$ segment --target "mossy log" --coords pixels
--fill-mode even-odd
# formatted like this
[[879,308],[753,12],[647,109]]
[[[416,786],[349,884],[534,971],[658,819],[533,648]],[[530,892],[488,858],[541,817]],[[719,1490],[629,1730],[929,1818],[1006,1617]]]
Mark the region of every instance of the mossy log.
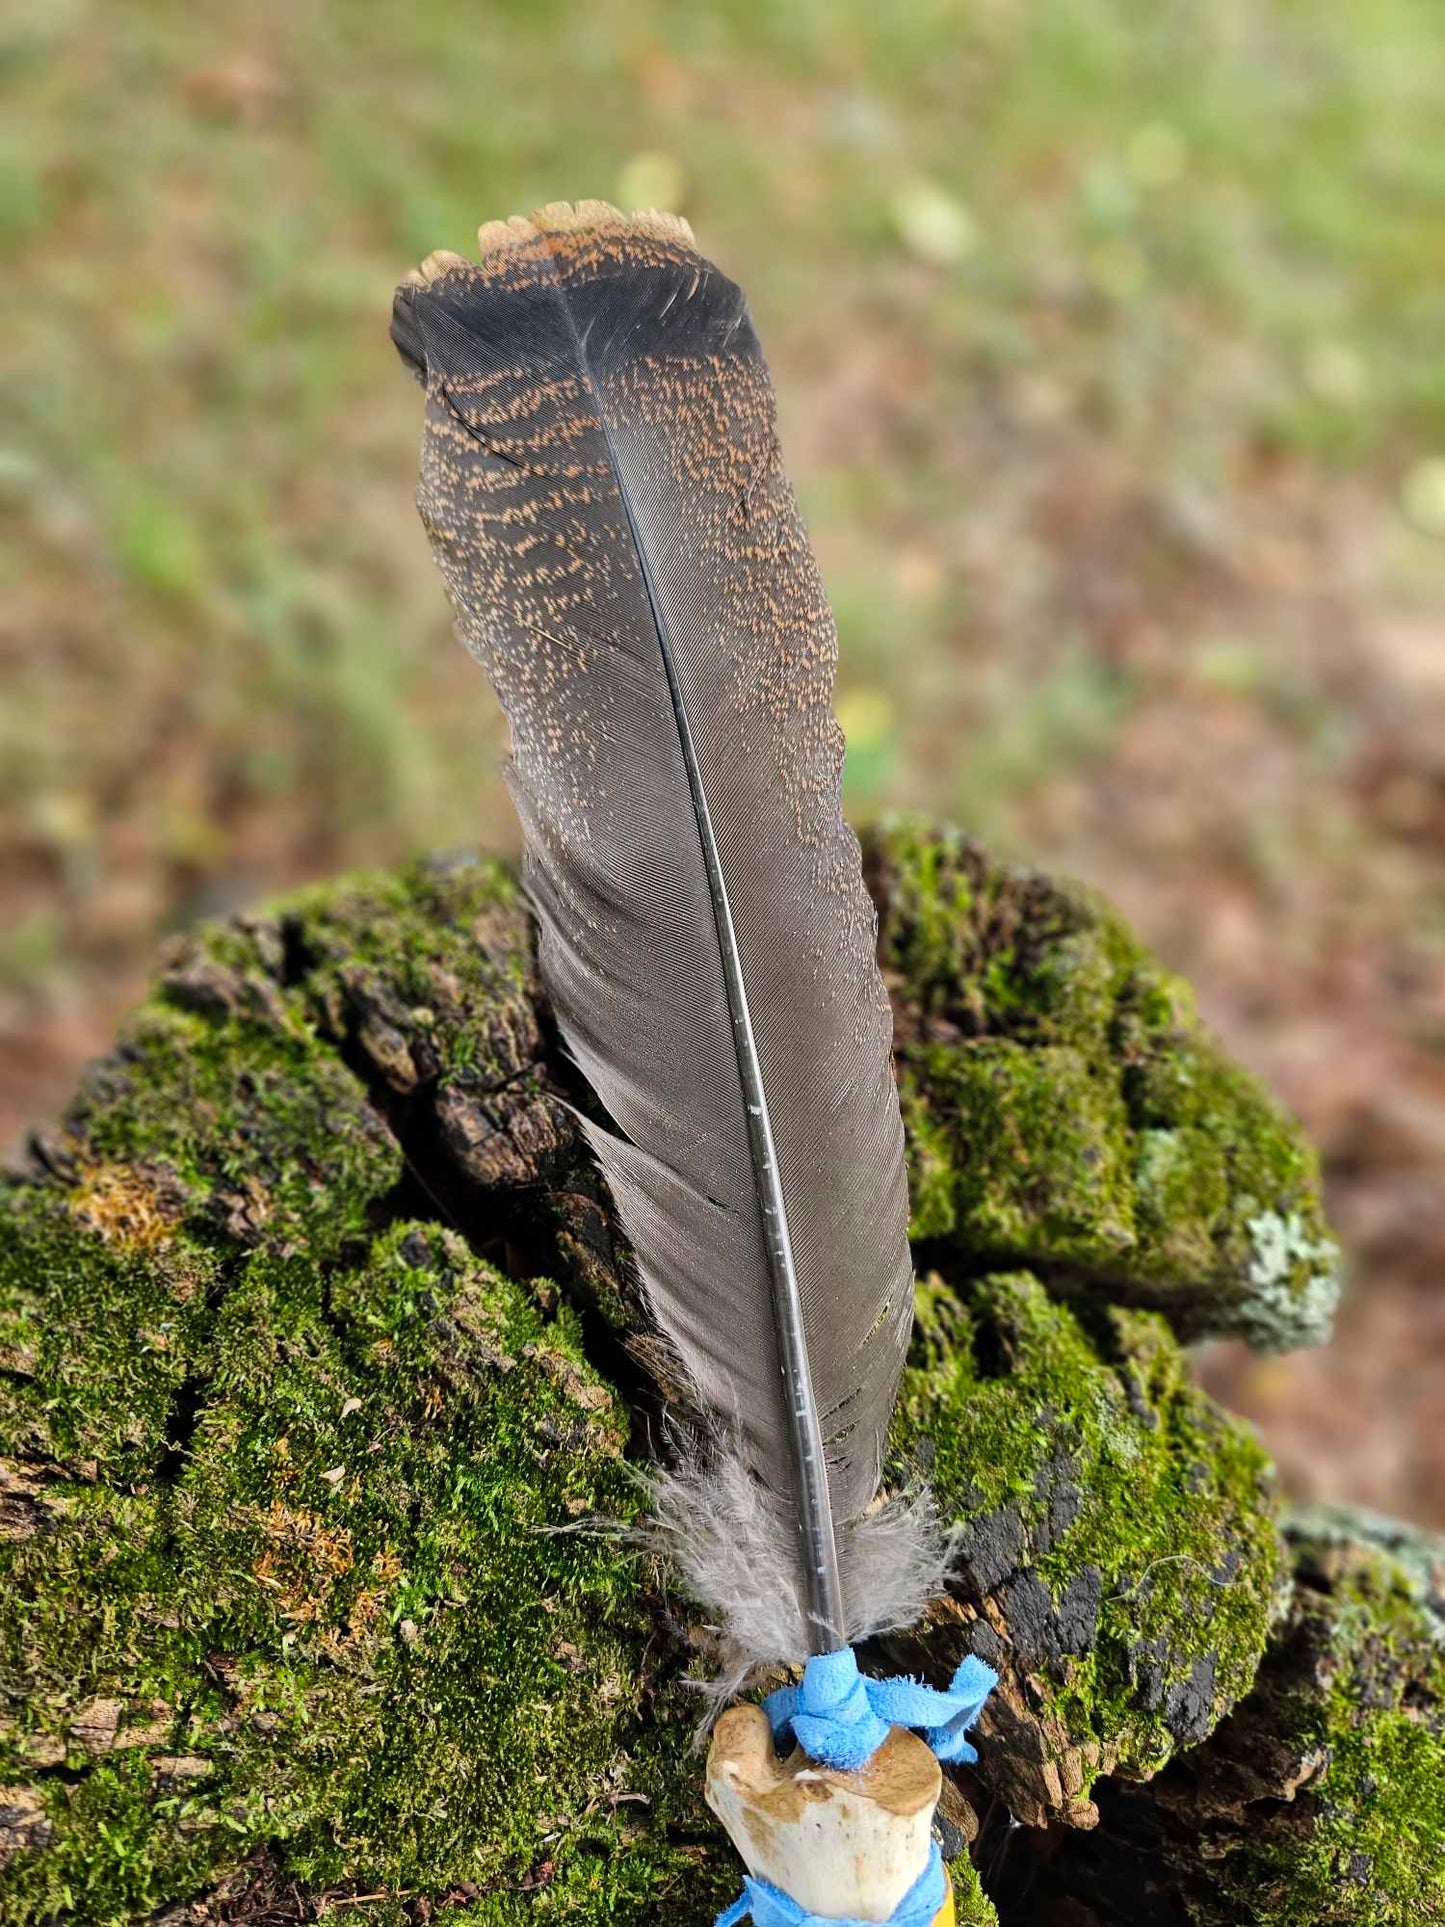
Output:
[[[0,1922],[303,1921],[340,1906],[366,1921],[705,1922],[736,1887],[736,1866],[702,1801],[693,1686],[711,1651],[704,1618],[626,1528],[670,1361],[641,1330],[626,1253],[568,1107],[588,1102],[554,1043],[515,883],[503,866],[464,859],[330,885],[175,943],[149,1000],[0,1195]],[[1299,1921],[1285,1850],[1240,1860],[1232,1913],[1196,1912],[1179,1780],[1240,1726],[1312,1717],[1274,1690],[1312,1581],[1291,1582],[1266,1461],[1253,1439],[1190,1383],[1180,1339],[1228,1330],[1276,1347],[1322,1334],[1336,1282],[1312,1155],[1289,1120],[1201,1028],[1187,994],[1090,895],[994,865],[966,841],[903,825],[868,840],[912,1159],[920,1320],[892,1441],[894,1479],[926,1473],[960,1538],[956,1582],[918,1633],[868,1657],[942,1678],[972,1649],[1003,1674],[979,1731],[980,1764],[948,1788],[943,1824],[963,1920],[1003,1920],[1035,1918],[1018,1892],[1077,1875],[1077,1907],[1130,1799],[1156,1818],[1157,1860],[1185,1895],[1171,1921]],[[1410,1745],[1359,1740],[1401,1815],[1442,1763],[1436,1678],[1410,1658]],[[1418,1920],[1429,1848],[1374,1857],[1331,1921]],[[1297,1861],[1300,1895],[1341,1862],[1343,1823],[1323,1818]],[[1397,1673],[1392,1599],[1364,1588],[1352,1609]]]

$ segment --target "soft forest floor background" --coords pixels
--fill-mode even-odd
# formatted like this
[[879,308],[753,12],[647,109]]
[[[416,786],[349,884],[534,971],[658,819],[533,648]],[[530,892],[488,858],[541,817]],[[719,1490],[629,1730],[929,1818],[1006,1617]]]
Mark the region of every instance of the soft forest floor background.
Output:
[[52,1110],[136,991],[159,933],[305,877],[514,831],[496,770],[503,734],[481,678],[457,650],[411,503],[420,404],[385,338],[393,281],[435,245],[466,249],[477,220],[580,194],[681,206],[708,251],[747,286],[780,383],[785,443],[840,617],[853,810],[918,805],[964,824],[1000,850],[1101,884],[1200,991],[1204,1012],[1300,1112],[1322,1146],[1355,1278],[1334,1346],[1290,1361],[1205,1360],[1210,1383],[1260,1423],[1295,1492],[1445,1515],[1445,621],[1445,48],[1437,0],[895,0],[457,4],[44,0],[1,26],[0,207],[8,258],[7,413],[0,488],[14,583],[0,617],[0,1144]]

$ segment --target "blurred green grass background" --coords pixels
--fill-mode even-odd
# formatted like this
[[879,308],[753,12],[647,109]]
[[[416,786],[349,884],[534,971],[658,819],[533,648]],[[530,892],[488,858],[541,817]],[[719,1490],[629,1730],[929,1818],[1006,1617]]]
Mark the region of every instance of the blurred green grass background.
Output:
[[[1206,1010],[1298,1106],[1323,1142],[1370,1304],[1405,1304],[1385,1338],[1299,1370],[1231,1365],[1233,1390],[1274,1428],[1296,1482],[1439,1512],[1445,1445],[1416,1437],[1445,1360],[1438,1200],[1445,1163],[1445,50],[1439,0],[734,0],[484,4],[44,0],[1,26],[0,211],[10,288],[0,491],[9,590],[0,624],[0,1139],[59,1103],[82,1055],[101,1047],[164,930],[301,877],[475,839],[510,844],[498,713],[458,648],[411,504],[420,407],[385,334],[393,282],[435,246],[468,250],[478,220],[582,195],[676,206],[749,295],[780,386],[784,442],[839,618],[852,807],[925,806],[1020,856],[1098,880],[1201,987]],[[1374,1457],[1326,1414],[1388,1404],[1399,1418]]]

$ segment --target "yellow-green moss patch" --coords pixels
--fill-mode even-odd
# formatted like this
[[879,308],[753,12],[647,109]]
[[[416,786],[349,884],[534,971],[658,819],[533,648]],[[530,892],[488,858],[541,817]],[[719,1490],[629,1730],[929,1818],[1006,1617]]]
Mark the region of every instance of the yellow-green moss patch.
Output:
[[1254,1440],[1189,1382],[1182,1352],[1158,1315],[1114,1309],[1101,1316],[1097,1338],[1028,1274],[1010,1274],[955,1288],[930,1280],[920,1291],[915,1356],[900,1401],[898,1445],[928,1473],[947,1524],[958,1533],[957,1637],[1006,1675],[981,1724],[985,1759],[1016,1814],[1040,1824],[1051,1812],[1087,1822],[1077,1807],[1100,1771],[1155,1772],[1178,1748],[1201,1740],[1252,1684],[1277,1596],[1280,1560],[1267,1462]]
[[939,1263],[1028,1263],[1057,1291],[1158,1307],[1184,1336],[1234,1331],[1265,1350],[1315,1343],[1327,1336],[1338,1288],[1339,1255],[1323,1220],[1316,1159],[1298,1129],[1251,1075],[1232,1062],[1198,1019],[1188,987],[1154,961],[1107,905],[1086,890],[994,863],[968,839],[903,822],[871,836],[864,849],[880,908],[880,956],[894,992],[902,1092],[913,1153],[915,1237],[937,1248]]

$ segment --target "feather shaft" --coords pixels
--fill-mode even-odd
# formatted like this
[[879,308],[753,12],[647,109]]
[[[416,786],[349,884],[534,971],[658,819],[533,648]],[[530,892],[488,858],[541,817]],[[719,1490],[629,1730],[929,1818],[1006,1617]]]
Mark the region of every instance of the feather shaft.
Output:
[[821,1427],[807,1353],[801,1298],[762,1069],[743,974],[734,922],[703,781],[666,625],[656,606],[644,550],[637,544],[653,610],[698,829],[720,949],[772,1287],[772,1308],[788,1415],[805,1565],[805,1584],[812,1653],[829,1653],[846,1643],[845,1616]]
[[[694,813],[719,946],[771,1283],[771,1300],[788,1421],[802,1548],[810,1653],[827,1654],[846,1644],[846,1621],[822,1432],[809,1362],[801,1298],[767,1096],[729,897],[700,764],[677,671],[672,637],[658,598],[646,547],[639,534],[625,490],[622,505],[655,628]],[[581,364],[594,388],[586,347],[568,310],[567,315]],[[610,462],[620,474],[609,424],[599,405],[599,416]]]

